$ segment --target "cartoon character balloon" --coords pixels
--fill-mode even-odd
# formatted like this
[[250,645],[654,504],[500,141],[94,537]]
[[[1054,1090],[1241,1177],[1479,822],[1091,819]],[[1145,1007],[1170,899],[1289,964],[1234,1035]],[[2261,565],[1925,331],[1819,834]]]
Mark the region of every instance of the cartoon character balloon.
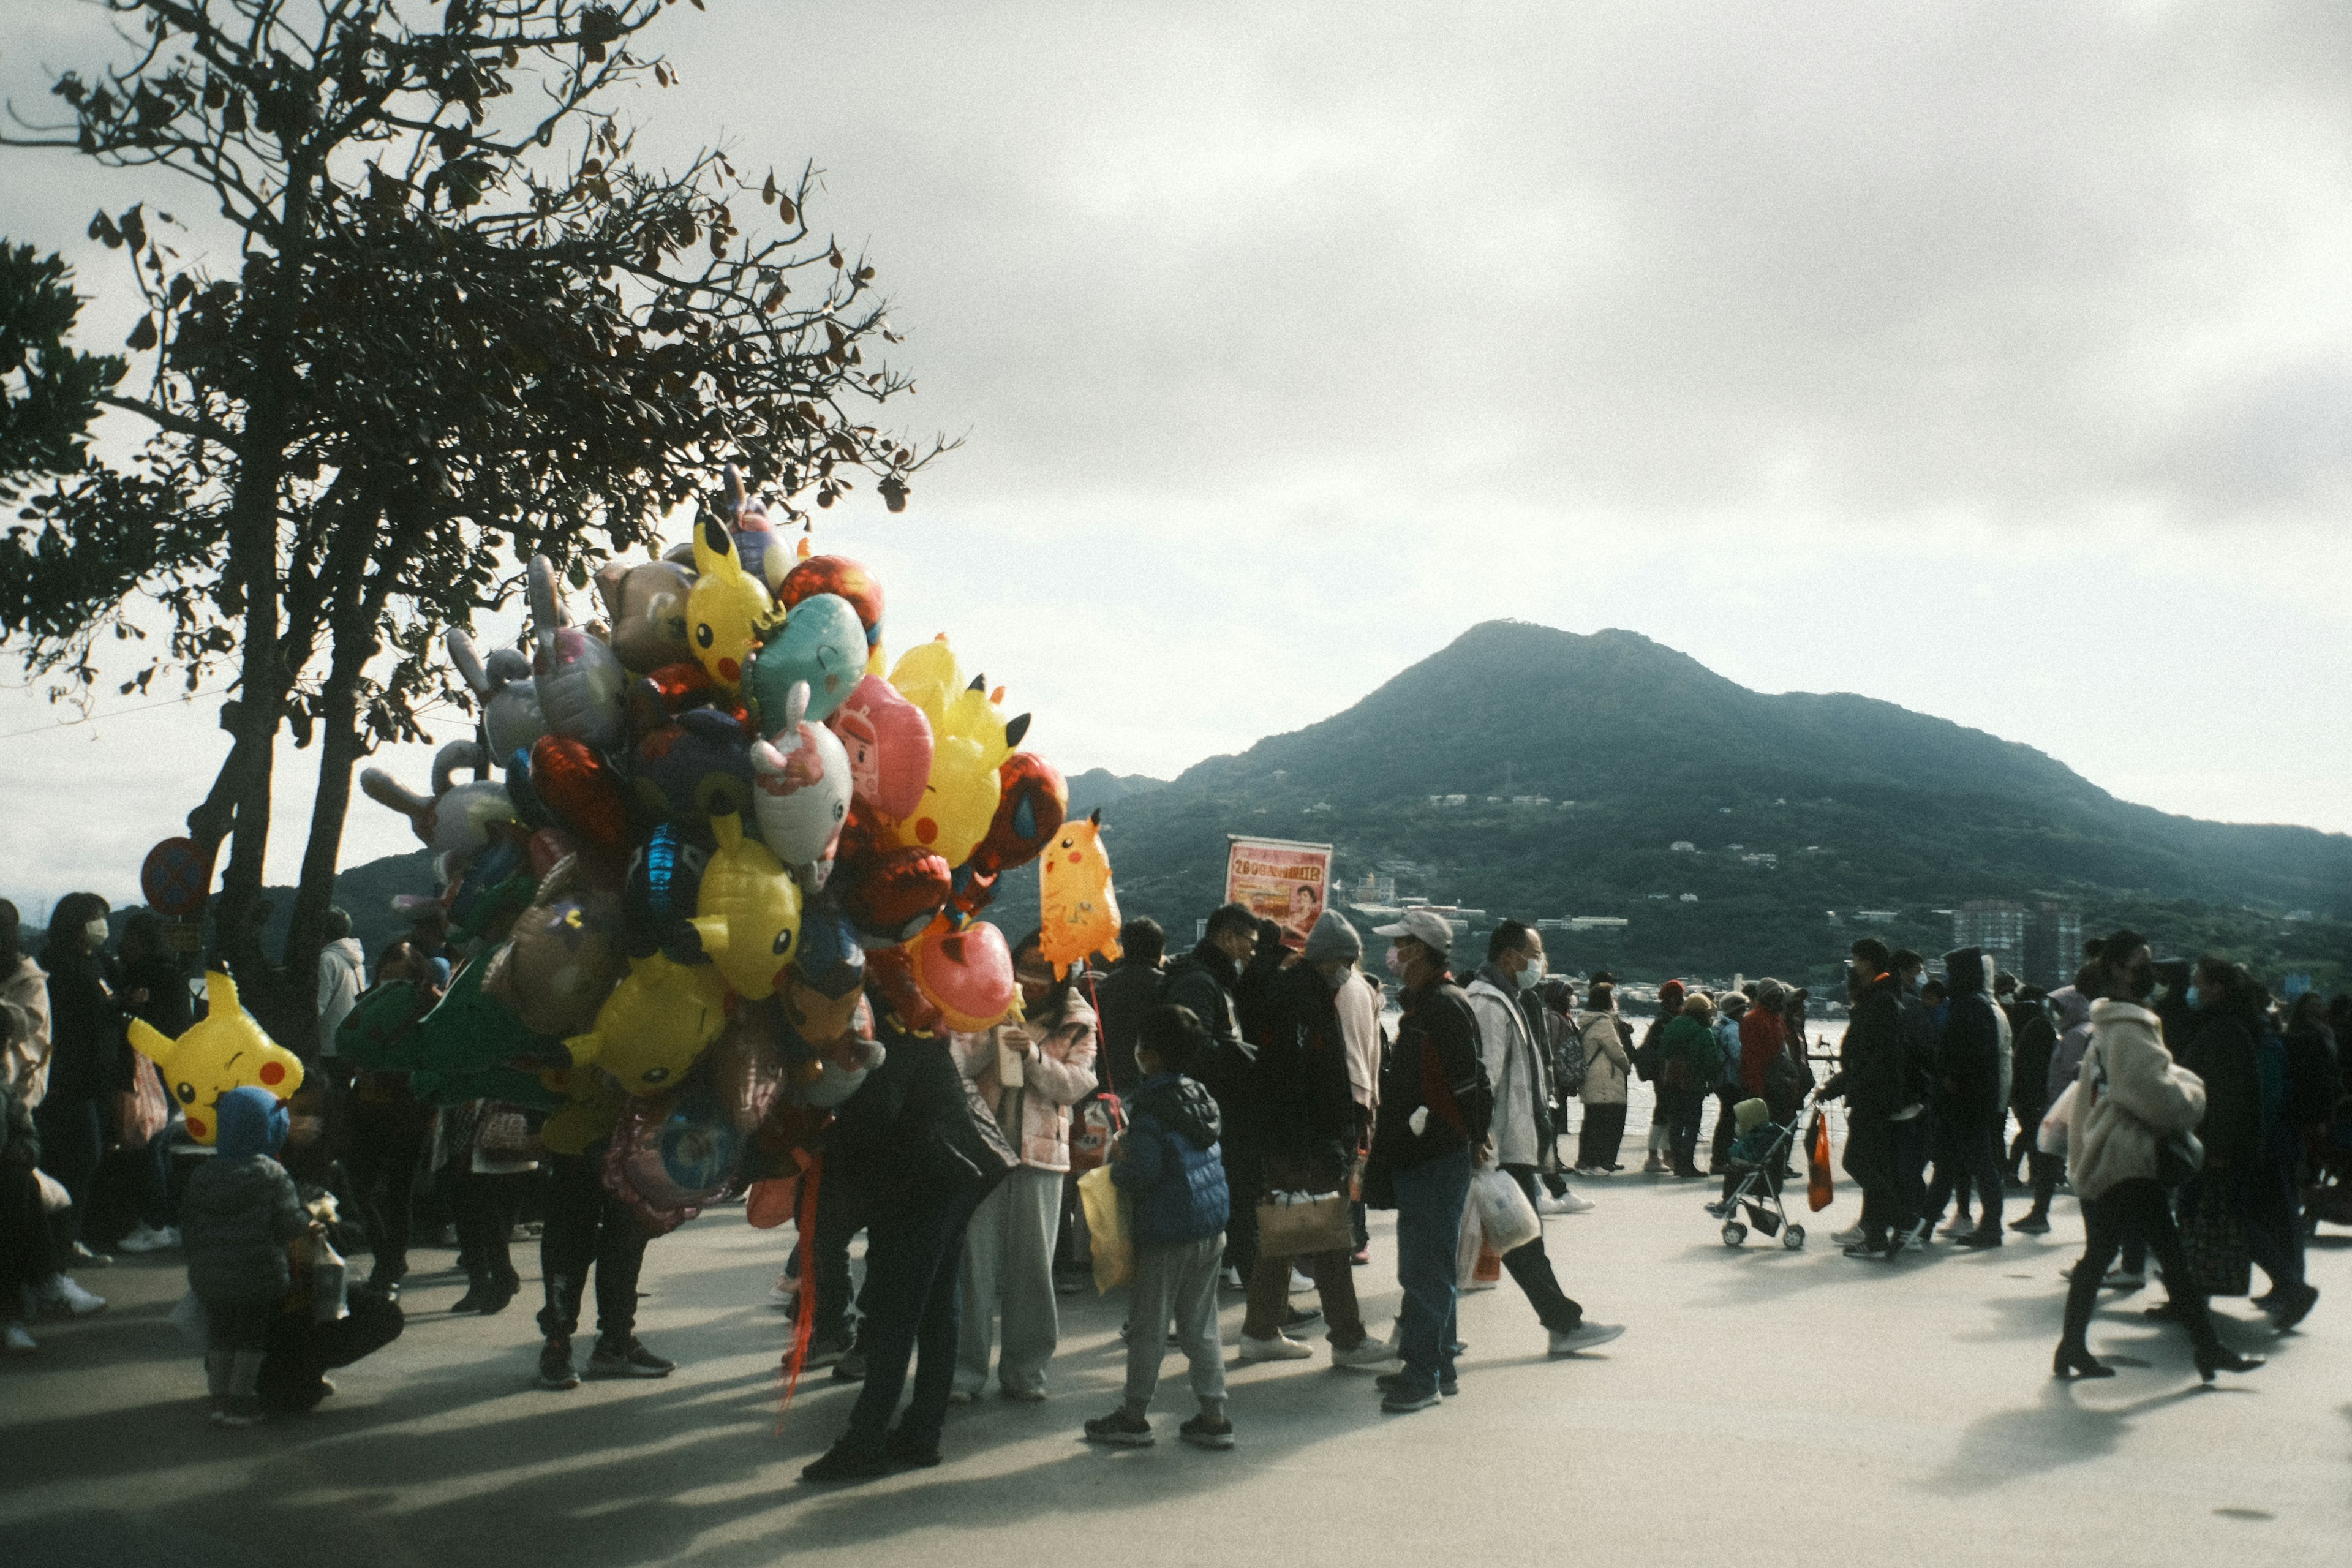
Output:
[[492,650],[486,662],[478,654],[471,638],[463,628],[451,628],[445,642],[453,665],[481,704],[481,729],[490,760],[502,763],[519,750],[526,750],[548,731],[548,722],[539,702],[528,657],[509,647]]
[[714,817],[710,823],[719,846],[703,872],[693,924],[708,954],[738,996],[758,1000],[772,996],[787,975],[802,927],[803,900],[800,888],[768,847],[743,835],[740,816],[730,814]]
[[825,727],[805,721],[806,686],[796,683],[786,700],[774,742],[755,742],[751,749],[755,791],[754,808],[762,838],[784,863],[804,878],[811,892],[824,888],[851,804],[853,785],[848,759],[840,740]]
[[637,804],[654,818],[697,828],[723,815],[739,814],[750,809],[754,791],[749,734],[738,718],[714,708],[690,709],[643,737],[633,751],[631,769]]
[[189,1136],[199,1143],[213,1144],[219,1131],[214,1108],[222,1094],[244,1086],[262,1089],[284,1100],[291,1098],[304,1079],[300,1058],[275,1044],[253,1019],[240,1009],[235,981],[224,972],[207,970],[205,976],[208,1014],[174,1041],[135,1016],[127,1026],[131,1045],[157,1064],[174,1100],[182,1106]]
[[837,595],[852,606],[863,626],[868,649],[880,646],[884,602],[881,585],[860,563],[836,555],[813,555],[793,564],[778,584],[776,597],[788,610],[810,597],[821,595]]
[[773,600],[765,584],[744,571],[728,530],[716,516],[707,516],[700,521],[693,541],[697,574],[687,602],[687,623],[695,658],[716,681],[731,693],[740,687],[753,649],[770,632],[778,617]]
[[535,900],[516,922],[509,942],[488,957],[484,992],[512,1008],[533,1034],[563,1037],[589,1028],[603,1000],[625,969],[620,895],[591,884],[576,857],[566,857],[541,881]]
[[868,654],[863,628],[855,609],[837,595],[818,594],[803,600],[787,613],[781,629],[772,633],[753,658],[747,686],[762,730],[772,735],[786,722],[782,717],[790,691],[796,684],[809,687],[804,717],[820,723],[845,700],[862,679]]
[[1113,886],[1110,863],[1100,838],[1100,809],[1083,821],[1066,824],[1045,853],[1041,862],[1041,952],[1047,961],[1066,973],[1098,952],[1114,960],[1123,952],[1118,937],[1121,922]]
[[908,945],[915,981],[949,1029],[965,1033],[978,1032],[1002,1021],[1013,1007],[1017,990],[1012,953],[1000,930],[986,921],[974,921],[956,930],[941,916]]
[[557,595],[555,567],[546,556],[534,556],[530,567],[529,586],[534,640],[533,681],[537,699],[551,731],[606,752],[617,749],[625,738],[623,700],[629,676],[619,659],[603,641],[587,631],[569,625]]
[[675,563],[660,560],[631,565],[614,563],[602,569],[594,577],[610,622],[609,647],[628,670],[644,673],[694,657],[688,625],[688,601],[694,580],[692,574]]
[[894,821],[914,815],[922,804],[932,764],[933,739],[929,720],[881,677],[866,675],[826,722],[845,747],[856,795]]
[[934,731],[933,761],[921,806],[899,821],[897,836],[901,844],[934,851],[952,868],[962,865],[988,829],[1001,799],[998,769],[1030,727],[1027,714],[1007,721],[987,693],[982,677],[959,690],[950,688],[960,671],[944,638],[908,652],[893,670],[890,684],[927,714]]
[[682,965],[663,955],[632,960],[628,975],[617,984],[600,1008],[592,1029],[564,1041],[575,1067],[596,1067],[631,1095],[654,1094],[675,1086],[725,1026],[727,1007],[723,980],[711,965]]
[[478,774],[488,772],[482,750],[474,741],[456,741],[444,745],[435,756],[432,796],[426,797],[406,788],[379,768],[364,769],[360,781],[363,794],[408,817],[417,837],[434,853],[437,873],[446,880],[456,868],[450,862],[469,858],[488,846],[494,824],[515,820],[516,809],[505,785],[481,777],[460,785],[454,781],[457,768],[471,768]]
[[969,858],[967,868],[979,876],[991,877],[1030,863],[1051,842],[1066,821],[1068,788],[1058,771],[1035,753],[1016,751],[999,767],[1000,802],[988,830]]

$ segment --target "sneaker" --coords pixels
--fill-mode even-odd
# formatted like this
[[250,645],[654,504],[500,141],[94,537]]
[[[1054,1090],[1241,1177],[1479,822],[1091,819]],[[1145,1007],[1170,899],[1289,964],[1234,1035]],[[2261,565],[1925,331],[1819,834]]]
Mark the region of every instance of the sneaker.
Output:
[[75,1241],[71,1249],[71,1259],[77,1267],[101,1268],[110,1267],[114,1261],[110,1255],[95,1251],[80,1241]]
[[2145,1271],[2129,1271],[2118,1268],[2110,1269],[2102,1280],[2102,1288],[2129,1291],[2142,1289],[2146,1282]]
[[69,1276],[60,1274],[53,1277],[39,1294],[43,1308],[75,1318],[86,1317],[104,1310],[107,1304],[105,1300],[81,1287]]
[[796,1313],[798,1302],[797,1288],[793,1276],[780,1275],[767,1294],[768,1303],[789,1313]]
[[999,1392],[1001,1396],[1007,1401],[1023,1404],[1040,1404],[1045,1402],[1049,1395],[1042,1386],[1032,1388],[1018,1387],[1000,1384]]
[[1293,1331],[1310,1325],[1321,1321],[1323,1315],[1319,1306],[1294,1307],[1287,1308],[1282,1326],[1283,1331]]
[[10,1321],[5,1327],[5,1349],[7,1353],[16,1354],[31,1353],[37,1351],[38,1345],[31,1335],[26,1323],[22,1321]]
[[211,1419],[215,1426],[226,1428],[246,1428],[257,1425],[263,1418],[263,1410],[257,1396],[250,1394],[228,1395],[212,1413]]
[[1587,1321],[1570,1331],[1549,1332],[1548,1354],[1555,1359],[1581,1353],[1615,1340],[1625,1331],[1624,1327]]
[[1229,1264],[1224,1266],[1221,1273],[1220,1283],[1222,1288],[1228,1290],[1245,1290],[1245,1283],[1241,1278],[1237,1267]]
[[1369,1246],[1356,1249],[1350,1256],[1350,1264],[1355,1267],[1368,1267],[1371,1261]]
[[1915,1224],[1906,1234],[1905,1239],[1907,1246],[1923,1249],[1929,1247],[1933,1238],[1933,1227],[1931,1220],[1922,1219]]
[[1332,1363],[1335,1367],[1367,1369],[1382,1366],[1400,1358],[1401,1351],[1393,1344],[1368,1337],[1352,1349],[1342,1350],[1334,1345],[1332,1352]]
[[1243,1363],[1255,1363],[1307,1359],[1313,1354],[1311,1348],[1278,1331],[1274,1336],[1263,1338],[1244,1333],[1239,1340],[1239,1357]]
[[[974,1405],[982,1396],[978,1389],[952,1388],[948,1397],[948,1403],[951,1405]],[[840,1375],[836,1370],[836,1379]]]
[[1451,1366],[1438,1373],[1437,1390],[1442,1396],[1449,1398],[1458,1396],[1460,1390],[1457,1371]]
[[1414,1385],[1401,1384],[1385,1392],[1380,1406],[1383,1413],[1404,1414],[1418,1412],[1437,1405],[1440,1400],[1439,1390],[1433,1384]]
[[833,1381],[842,1383],[863,1383],[866,1370],[866,1360],[862,1349],[853,1345],[834,1365],[831,1375]]
[[2029,1215],[2011,1224],[2010,1230],[2031,1235],[2041,1235],[2049,1232],[2051,1226],[2046,1216],[2030,1213]]
[[1727,1218],[1737,1211],[1737,1203],[1733,1200],[1717,1200],[1703,1205],[1703,1210],[1717,1220]]
[[1204,1413],[1188,1419],[1180,1426],[1180,1437],[1186,1443],[1198,1447],[1213,1450],[1230,1450],[1234,1445],[1234,1428],[1229,1419],[1219,1417],[1213,1422]]
[[1316,1283],[1312,1276],[1293,1265],[1288,1282],[1288,1294],[1296,1294],[1317,1289]]
[[177,1230],[168,1227],[152,1227],[142,1223],[116,1244],[118,1250],[127,1254],[140,1255],[166,1249],[179,1245],[180,1238]]
[[550,1338],[544,1342],[540,1359],[538,1380],[542,1388],[562,1392],[578,1387],[581,1380],[573,1363],[569,1339]]
[[633,1337],[623,1342],[612,1343],[600,1340],[591,1356],[588,1370],[592,1375],[661,1378],[667,1376],[676,1369],[676,1363],[651,1352]]
[[1895,1256],[1893,1249],[1885,1244],[1874,1245],[1866,1238],[1857,1240],[1843,1248],[1843,1255],[1848,1258],[1861,1259],[1889,1259]]
[[1667,1166],[1659,1154],[1651,1152],[1642,1169],[1643,1174],[1661,1174],[1666,1172]]
[[1592,1202],[1571,1191],[1565,1191],[1555,1197],[1548,1194],[1538,1205],[1539,1213],[1570,1215],[1592,1212],[1596,1206]]
[[1949,1224],[1942,1227],[1940,1234],[1947,1238],[1955,1238],[1972,1233],[1979,1228],[1975,1222],[1967,1215],[1959,1215]]
[[1084,1435],[1087,1441],[1125,1447],[1142,1447],[1151,1446],[1157,1441],[1149,1419],[1122,1407],[1108,1415],[1087,1420],[1084,1424]]
[[1066,1271],[1056,1271],[1054,1277],[1054,1286],[1056,1295],[1070,1296],[1080,1294],[1085,1288],[1083,1280],[1088,1277]]
[[804,1370],[813,1370],[836,1364],[855,1349],[854,1342],[847,1334],[824,1334],[811,1336],[803,1364]]
[[1843,1230],[1832,1234],[1830,1238],[1832,1243],[1842,1247],[1850,1246],[1863,1239],[1864,1235],[1864,1227],[1858,1224]]
[[1969,1231],[1955,1238],[1955,1246],[1971,1249],[1988,1249],[2000,1247],[2003,1243],[2003,1235],[2000,1231],[1979,1228]]

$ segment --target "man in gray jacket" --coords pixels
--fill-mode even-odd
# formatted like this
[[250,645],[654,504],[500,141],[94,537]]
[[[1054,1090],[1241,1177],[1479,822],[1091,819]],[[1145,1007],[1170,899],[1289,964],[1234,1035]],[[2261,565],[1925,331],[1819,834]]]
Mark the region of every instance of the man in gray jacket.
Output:
[[[1538,1049],[1526,1005],[1545,973],[1545,954],[1540,934],[1515,919],[1499,923],[1489,940],[1487,960],[1465,990],[1478,1026],[1480,1058],[1493,1091],[1493,1111],[1487,1142],[1478,1159],[1481,1166],[1500,1166],[1535,1205],[1538,1195],[1538,1170],[1550,1146],[1550,1069],[1547,1052]],[[1536,1238],[1504,1255],[1503,1262],[1549,1333],[1549,1354],[1563,1357],[1606,1342],[1622,1333],[1622,1328],[1585,1322],[1580,1304],[1565,1296],[1557,1280],[1539,1230]]]

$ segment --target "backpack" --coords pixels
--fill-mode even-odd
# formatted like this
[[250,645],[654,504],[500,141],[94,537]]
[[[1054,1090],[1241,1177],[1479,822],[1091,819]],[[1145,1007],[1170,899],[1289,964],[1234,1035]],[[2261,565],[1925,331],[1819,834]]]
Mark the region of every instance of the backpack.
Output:
[[1589,1066],[1586,1049],[1580,1032],[1571,1020],[1562,1019],[1560,1023],[1563,1036],[1554,1049],[1556,1083],[1559,1094],[1564,1100],[1578,1095],[1587,1076]]

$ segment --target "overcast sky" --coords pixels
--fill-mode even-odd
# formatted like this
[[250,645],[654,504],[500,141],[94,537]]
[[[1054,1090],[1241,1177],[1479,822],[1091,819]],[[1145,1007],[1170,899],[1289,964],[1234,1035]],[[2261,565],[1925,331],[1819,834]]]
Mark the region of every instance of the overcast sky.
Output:
[[[824,516],[817,545],[866,559],[887,587],[893,649],[943,630],[1036,721],[1033,743],[1062,765],[1160,774],[1318,719],[1486,617],[1643,631],[1756,689],[1857,690],[2033,744],[2123,796],[2199,816],[2350,829],[2352,359],[2352,16],[2329,5],[1341,5],[1118,6],[713,0],[663,25],[686,85],[630,102],[656,156],[719,140],[749,169],[814,160],[827,174],[814,219],[872,254],[919,388],[897,422],[968,437],[894,519],[867,498]],[[0,694],[0,776],[13,824],[0,893],[129,892],[144,846],[176,830],[225,752],[210,704],[121,714],[64,731],[33,694]],[[95,343],[126,328],[110,259],[79,238],[93,205],[189,201],[168,184],[22,153],[0,155],[0,231],[81,261]],[[106,38],[70,0],[13,0],[0,26],[0,85],[40,107],[43,70],[102,58]],[[310,756],[290,751],[273,877],[293,876]],[[353,807],[347,861],[408,847],[405,824],[363,800]],[[387,761],[421,782],[421,753]]]

